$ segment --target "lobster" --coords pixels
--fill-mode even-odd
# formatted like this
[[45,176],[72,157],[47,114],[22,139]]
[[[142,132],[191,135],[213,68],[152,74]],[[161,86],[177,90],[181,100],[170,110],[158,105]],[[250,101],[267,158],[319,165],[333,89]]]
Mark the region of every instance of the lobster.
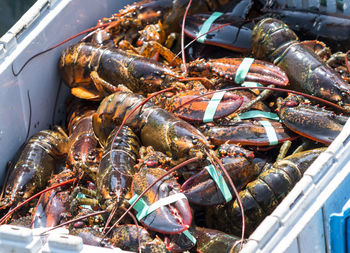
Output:
[[290,86],[297,90],[301,90],[332,102],[336,103],[340,106],[342,106],[349,111],[350,93],[350,86],[334,70],[329,67],[313,52],[307,47],[300,43],[296,34],[285,24],[281,21],[271,18],[267,18],[262,20],[254,27],[252,35],[252,52],[255,57],[259,58],[263,58],[271,61],[286,72],[290,80]]
[[[70,216],[69,197],[71,193],[71,186],[61,186],[45,193],[40,197],[38,204],[33,215],[32,227],[35,228],[47,227],[51,227],[55,226],[65,219]],[[53,186],[65,181],[66,181],[75,177],[75,173],[68,169],[66,169],[61,172],[53,177],[50,181],[50,186]]]
[[120,134],[114,138],[119,127],[118,125],[109,135],[104,146],[104,152],[99,166],[96,180],[97,188],[97,199],[101,206],[110,210],[116,203],[123,204],[122,202],[125,196],[131,189],[132,178],[137,171],[136,164],[139,157],[140,142],[138,138],[135,134],[129,127],[125,126],[121,129]]
[[[172,158],[172,166],[177,164],[189,157],[197,157],[204,159],[205,156],[203,151],[211,148],[205,137],[194,127],[188,123],[176,117],[172,114],[154,105],[150,102],[146,102],[142,107],[138,109],[126,120],[125,124],[133,129],[139,136],[144,146],[152,146],[156,151],[160,151]],[[105,98],[101,103],[97,111],[93,116],[93,126],[96,136],[101,140],[106,140],[106,134],[103,129],[109,128],[114,125],[120,124],[126,115],[130,114],[134,108],[144,100],[143,96],[127,92],[117,92]],[[160,138],[155,138],[156,135]]]
[[[122,90],[117,84],[124,84],[129,89],[134,92],[150,93],[170,87],[175,87],[181,90],[185,89],[186,85],[181,82],[187,79],[181,76],[177,72],[166,65],[134,53],[127,52],[122,50],[85,43],[80,43],[69,47],[63,51],[59,63],[59,69],[62,77],[65,82],[71,89],[72,94],[80,98],[94,100],[99,100],[111,93]],[[201,76],[210,77],[217,77],[212,81],[208,80],[203,82],[207,88],[215,88],[215,84],[222,81],[222,77],[232,81],[235,77],[236,71],[243,59],[228,58],[206,62],[200,61],[194,61],[189,64],[190,73],[194,75],[199,72]],[[252,81],[283,86],[288,84],[288,79],[281,69],[267,62],[256,60],[252,65],[245,81]]]
[[[118,209],[120,206],[125,205],[125,196],[131,189],[131,184],[134,173],[137,171],[136,165],[139,154],[140,143],[138,138],[130,128],[126,126],[122,128],[119,135],[115,137],[117,131],[119,126],[113,130],[108,132],[109,137],[105,141],[100,140],[104,150],[96,175],[94,175],[93,179],[96,184],[96,190],[91,190],[81,187],[75,189],[72,198],[71,209],[75,210],[78,205],[84,205],[98,206],[111,212]],[[83,198],[77,199],[76,197],[80,192],[87,194],[91,198]],[[127,197],[128,200],[131,197]]]
[[67,163],[76,173],[80,170],[84,171],[93,178],[96,177],[97,170],[99,162],[101,158],[101,153],[98,147],[98,141],[96,137],[92,128],[92,116],[95,112],[96,108],[94,104],[88,103],[87,101],[83,101],[77,98],[73,98],[69,103],[68,101],[67,117],[69,136],[69,149],[67,157]]
[[5,194],[0,203],[0,210],[6,209],[16,204],[20,201],[25,200],[32,196],[35,193],[43,189],[54,172],[56,161],[68,152],[68,137],[64,131],[59,127],[55,127],[55,130],[43,130],[32,136],[25,145],[23,150],[20,155],[18,160],[11,171],[5,187]]
[[[276,162],[269,168],[261,173],[257,179],[247,184],[246,188],[242,191],[239,194],[243,202],[247,232],[247,234],[252,233],[257,226],[266,216],[270,214],[299,180],[305,171],[311,164],[327,148],[320,148],[297,153],[284,158]],[[208,209],[207,218],[208,225],[213,228],[232,234],[239,234],[241,230],[240,224],[241,214],[235,199],[225,205],[221,205]]]

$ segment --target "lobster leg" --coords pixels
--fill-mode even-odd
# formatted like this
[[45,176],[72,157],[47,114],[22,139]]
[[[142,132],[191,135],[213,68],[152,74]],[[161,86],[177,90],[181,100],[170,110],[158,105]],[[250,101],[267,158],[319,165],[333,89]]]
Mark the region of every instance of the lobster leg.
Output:
[[110,94],[118,91],[118,88],[115,86],[106,81],[100,77],[97,71],[92,71],[90,74],[90,76],[95,85],[97,89],[100,93],[102,98]]

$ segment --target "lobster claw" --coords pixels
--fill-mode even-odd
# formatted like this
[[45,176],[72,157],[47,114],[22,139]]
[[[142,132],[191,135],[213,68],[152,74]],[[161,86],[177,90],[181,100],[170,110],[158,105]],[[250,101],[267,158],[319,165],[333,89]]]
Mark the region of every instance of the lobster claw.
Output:
[[[264,61],[254,59],[250,58],[220,58],[218,59],[211,59],[207,61],[202,59],[198,59],[187,64],[187,66],[190,73],[195,76],[206,77],[210,76],[223,79],[226,81],[232,82],[240,84],[244,81],[251,82],[256,82],[267,85],[286,86],[290,83],[287,75],[282,69],[271,63]],[[242,64],[247,66],[249,65],[248,71],[244,79],[240,79],[240,74],[237,74],[239,68]],[[249,64],[245,64],[249,62]]]
[[[144,206],[148,207],[155,203],[155,202],[164,201],[164,198],[177,198],[174,202],[170,201],[170,204],[161,204],[156,206],[154,211],[150,212],[144,217],[139,216],[140,220],[145,226],[154,231],[167,234],[173,234],[180,233],[187,229],[190,225],[192,220],[192,216],[187,198],[179,196],[179,192],[180,186],[174,178],[167,178],[158,182],[143,196],[142,201]],[[159,168],[142,168],[139,172],[135,174],[132,188],[134,196],[141,194],[146,187],[154,182],[162,175],[166,173],[166,170]],[[138,210],[138,215],[140,214],[141,210]]]
[[[217,18],[210,26],[210,30],[216,30],[197,39],[202,42],[205,44],[217,46],[238,52],[249,52],[251,49],[251,36],[253,25],[252,23],[246,23],[244,19],[236,16],[231,13],[226,13]],[[199,36],[202,29],[203,25],[213,14],[208,13],[204,14],[196,14],[192,16],[188,16],[186,19],[185,34],[191,38],[195,39]],[[214,28],[218,28],[219,26],[223,26],[223,27],[217,30]],[[229,24],[224,26],[224,24]]]
[[[198,123],[202,123],[204,121],[206,112],[210,103],[213,98],[214,101],[214,93],[206,96],[200,96],[200,92],[195,93],[192,91],[186,93],[173,99],[170,109],[174,114],[180,118],[190,122]],[[223,117],[227,116],[233,113],[240,107],[243,102],[243,97],[237,95],[230,92],[225,92],[213,116],[213,120],[219,119]],[[217,95],[220,91],[216,93]]]
[[[215,169],[216,168],[207,166],[207,167],[191,177],[183,183],[181,190],[186,196],[191,203],[204,206],[223,204],[230,200],[228,196],[223,194],[218,185],[218,182],[214,180],[212,175]],[[258,168],[252,164],[253,152],[247,150],[241,151],[244,148],[231,144],[225,144],[222,146],[227,146],[226,150],[230,150],[220,159],[238,191],[241,189],[258,174]],[[235,198],[232,196],[233,190],[229,183],[228,179],[220,172],[216,172],[222,176],[231,194],[231,198]]]
[[[335,113],[322,108],[305,103],[305,99],[301,96],[290,95],[279,103],[278,113],[284,125],[285,125],[291,130],[305,137],[328,145],[336,138],[343,128],[348,118],[347,116],[337,115]],[[300,120],[301,117],[304,120]]]

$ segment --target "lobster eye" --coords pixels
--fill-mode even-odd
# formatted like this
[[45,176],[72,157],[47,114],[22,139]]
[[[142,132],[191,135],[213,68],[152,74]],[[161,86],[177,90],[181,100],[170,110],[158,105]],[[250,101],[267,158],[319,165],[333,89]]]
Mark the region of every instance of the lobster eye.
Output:
[[91,155],[89,155],[88,158],[89,160],[94,161],[95,160],[95,156]]
[[18,195],[22,197],[24,194],[25,193],[21,191],[17,193]]
[[74,154],[74,159],[75,161],[79,161],[80,159],[80,157],[77,153],[75,156]]
[[112,191],[110,191],[109,194],[110,196],[114,196],[116,194]]

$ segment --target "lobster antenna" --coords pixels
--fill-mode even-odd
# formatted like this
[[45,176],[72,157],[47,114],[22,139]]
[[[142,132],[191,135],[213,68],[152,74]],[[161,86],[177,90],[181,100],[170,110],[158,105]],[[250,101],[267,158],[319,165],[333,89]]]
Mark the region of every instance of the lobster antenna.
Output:
[[192,0],[190,0],[186,8],[186,11],[185,11],[182,23],[181,34],[181,47],[182,57],[184,68],[184,73],[186,76],[187,72],[187,68],[185,56],[184,43],[184,36],[185,22],[188,12],[192,2]]
[[12,209],[5,215],[0,219],[0,225],[3,224],[8,217],[13,214],[13,212],[17,210],[35,198],[46,192],[61,186],[71,183],[75,181],[75,178],[74,178],[58,184],[54,186],[47,188],[39,192],[26,200]]
[[96,29],[108,26],[108,23],[104,24],[103,24],[95,26],[85,30],[75,35],[70,37],[59,43],[49,48],[30,57],[22,66],[16,74],[14,70],[13,63],[11,66],[13,75],[16,77],[20,74],[27,64],[35,58],[52,50],[69,41],[77,37],[89,32],[96,30]]
[[39,234],[42,235],[43,235],[50,231],[51,231],[60,227],[62,227],[66,225],[68,225],[74,222],[82,220],[89,217],[100,215],[108,212],[106,211],[108,210],[101,210],[103,211],[99,211],[82,216],[71,220],[60,224],[45,231]]
[[161,176],[146,188],[130,206],[121,216],[112,226],[106,233],[102,239],[103,240],[111,231],[125,216],[134,206],[145,194],[147,191],[151,189],[154,185],[167,176],[180,168],[189,164],[197,161],[201,159],[198,157],[193,157],[195,158],[191,158],[177,165],[171,169],[169,170]]
[[107,227],[115,214],[118,207],[117,203],[119,202],[116,202],[113,207],[109,216],[102,232],[103,233],[105,233],[105,231],[107,228]]
[[135,108],[126,115],[125,116],[116,133],[112,141],[110,151],[110,159],[112,162],[112,168],[117,170],[122,174],[126,174],[119,171],[119,170],[115,165],[112,158],[112,150],[113,146],[120,131],[125,124],[126,122],[135,111],[141,107],[152,98],[158,95],[171,90],[176,89],[173,87],[169,87],[171,88],[164,89],[164,90],[153,93],[152,95],[147,98],[145,98],[142,102],[135,106]]
[[[138,249],[139,253],[142,253],[141,245],[140,232],[138,222],[135,216],[130,212],[128,212],[129,216],[131,217],[134,222],[136,226],[137,235],[138,243]],[[128,210],[124,207],[120,207],[125,211]]]
[[[208,157],[213,158],[218,164],[220,168],[224,173],[228,180],[234,192],[240,208],[242,216],[242,225],[241,242],[242,242],[241,245],[240,249],[242,249],[244,239],[245,231],[245,217],[243,205],[240,197],[236,187],[235,186],[232,180],[227,171],[223,165],[220,159],[215,156],[216,155],[210,156],[208,152],[208,156]],[[216,169],[215,163],[213,163],[213,164]],[[209,151],[205,151],[207,152]]]
[[[220,29],[231,24],[232,23],[227,23],[222,25],[221,25],[210,30],[198,36],[189,42],[183,49],[184,50],[186,49],[200,38],[203,36],[204,36],[209,33]],[[182,54],[182,49],[181,51],[177,53],[169,64],[171,65],[171,64],[174,60],[175,58],[179,57],[180,54]]]
[[31,125],[32,115],[32,108],[31,101],[30,97],[29,90],[27,90],[27,94],[29,107],[29,112],[28,127],[26,136],[25,141],[26,143],[28,138],[29,137]]
[[[338,105],[324,99],[307,94],[300,92],[292,90],[279,88],[267,87],[254,87],[254,89],[270,90],[277,91],[285,92],[303,96],[307,98],[312,99],[330,106],[344,112],[348,112],[344,108]],[[173,111],[175,111],[187,104],[188,104],[200,98],[205,96],[214,94],[214,93],[218,91],[211,91],[213,92],[208,92],[197,96],[185,102],[174,109]],[[233,87],[231,88],[219,90],[222,91],[226,91],[252,89],[252,87]]]

